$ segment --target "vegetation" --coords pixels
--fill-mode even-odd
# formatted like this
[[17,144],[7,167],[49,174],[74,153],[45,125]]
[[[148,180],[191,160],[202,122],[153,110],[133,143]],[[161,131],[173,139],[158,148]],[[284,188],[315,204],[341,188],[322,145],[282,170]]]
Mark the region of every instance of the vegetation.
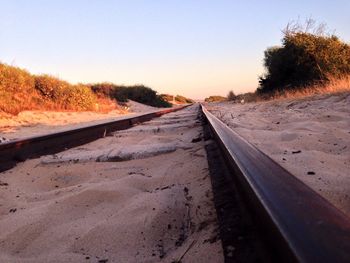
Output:
[[248,92],[246,93],[240,94],[236,96],[235,101],[238,102],[245,102],[243,103],[255,102],[263,99],[261,95],[260,97],[256,92]]
[[42,103],[42,99],[35,89],[34,81],[34,77],[26,71],[19,68],[15,67],[8,66],[0,63],[0,110],[8,113],[15,114],[22,110],[31,109],[32,105],[36,105]]
[[350,74],[340,78],[330,77],[326,84],[319,85],[319,84],[312,85],[305,87],[297,89],[293,89],[277,90],[272,93],[256,94],[259,96],[256,96],[257,100],[285,99],[292,99],[299,98],[321,94],[326,94],[346,92],[350,92]]
[[[309,19],[303,27],[299,22],[288,24],[284,32],[281,46],[268,48],[265,52],[264,63],[266,73],[259,78],[259,87],[255,92],[251,92],[235,95],[233,91],[230,91],[227,96],[227,100],[237,102],[255,102],[265,100],[284,98],[296,98],[320,94],[350,91],[350,45],[341,41],[337,36],[325,33],[325,25],[316,25],[314,21]],[[211,96],[205,99],[206,102],[221,101],[226,99],[220,96]]]
[[346,75],[340,78],[334,77],[329,77],[327,82],[321,84],[316,84],[308,86],[301,88],[278,90],[272,92],[266,93],[262,93],[258,91],[254,92],[249,92],[237,95],[233,101],[237,103],[243,103],[256,102],[268,100],[279,99],[292,99],[299,98],[321,94],[325,94],[346,92],[350,92],[350,75]]
[[121,100],[129,99],[148,105],[156,107],[171,107],[172,105],[168,102],[162,99],[161,95],[157,95],[156,91],[155,91],[148,87],[146,87],[142,85],[137,85],[133,86],[125,87],[117,90],[117,99]]
[[162,99],[166,101],[171,102],[174,100],[174,96],[169,94],[162,94],[160,95]]
[[42,75],[40,76],[35,76],[35,89],[40,92],[42,96],[46,101],[50,101],[57,105],[59,109],[78,110],[93,110],[97,102],[96,97],[88,86],[82,84],[74,85],[67,82],[51,76],[47,75]]
[[266,69],[266,74],[260,77],[259,84],[258,93],[262,94],[285,90],[291,90],[317,84],[327,84],[331,78],[341,78],[350,73],[350,45],[341,41],[337,36],[331,35],[326,35],[324,31],[324,24],[316,27],[314,21],[308,20],[304,27],[297,23],[289,24],[284,31],[284,36],[282,40],[282,46],[269,48],[265,52],[264,65]]
[[226,101],[227,99],[226,97],[220,96],[211,96],[207,98],[205,98],[205,102],[219,102]]
[[110,83],[98,83],[94,84],[90,84],[92,91],[99,97],[106,96],[117,101],[121,102],[125,102],[129,99],[148,105],[156,107],[171,107],[171,104],[164,100],[161,95],[157,95],[157,92],[150,88],[142,85],[127,86],[117,85]]
[[175,97],[175,101],[177,101],[179,103],[194,103],[194,102],[193,100],[180,95],[176,95]]
[[173,102],[174,101],[181,104],[188,103],[194,103],[194,100],[185,97],[180,95],[176,95],[176,96],[168,94],[161,94],[162,99],[169,102]]
[[152,106],[159,107],[171,107],[171,104],[166,101],[153,90],[142,85],[128,86],[120,86],[110,83],[101,83],[88,85],[82,84],[74,85],[54,77],[47,75],[33,75],[25,70],[15,67],[0,63],[0,111],[12,114],[17,114],[21,111],[26,110],[73,110],[80,111],[89,110],[108,111],[117,108],[115,101],[125,102],[129,99]]
[[232,90],[230,91],[229,92],[227,96],[227,100],[229,101],[233,101],[237,99],[237,97],[233,91]]

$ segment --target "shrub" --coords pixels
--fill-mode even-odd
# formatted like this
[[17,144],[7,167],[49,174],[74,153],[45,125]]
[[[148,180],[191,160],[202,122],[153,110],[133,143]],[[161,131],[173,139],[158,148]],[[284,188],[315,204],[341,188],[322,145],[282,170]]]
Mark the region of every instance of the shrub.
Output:
[[137,85],[122,89],[121,89],[116,93],[118,93],[122,95],[126,95],[128,99],[129,99],[142,103],[153,106],[156,106],[158,97],[157,96],[156,91],[155,91],[150,88],[146,87],[142,85]]
[[284,32],[284,36],[282,42],[282,46],[269,48],[264,52],[264,65],[267,71],[265,75],[260,78],[258,92],[261,93],[271,92],[277,90],[292,89],[329,81],[329,77],[341,77],[350,73],[350,45],[343,42],[336,36],[332,35],[331,36],[325,35],[323,30],[319,27],[315,29],[313,33],[308,32],[313,26],[313,22],[308,21],[304,29],[298,24],[293,25],[292,27],[288,26]]
[[35,87],[41,94],[46,100],[50,100],[57,105],[57,107],[61,109],[72,110],[93,110],[97,101],[95,96],[91,89],[87,86],[82,84],[74,85],[67,82],[51,76],[47,75],[43,75],[35,77]]
[[89,84],[89,85],[91,89],[95,94],[98,98],[104,98],[106,97],[113,98],[113,94],[117,87],[116,85],[112,83],[105,82],[103,83]]
[[170,102],[174,100],[174,96],[169,94],[162,94],[160,95],[163,100]]
[[87,85],[82,84],[74,85],[54,77],[47,75],[34,76],[22,69],[4,64],[0,63],[0,111],[12,114],[16,114],[24,110],[32,110],[36,109],[49,110],[90,110],[107,111],[117,108],[114,100],[123,101],[130,99],[146,104],[157,107],[171,107],[171,104],[166,101],[153,90],[142,85],[128,87],[124,86],[120,86],[110,83],[102,83]]
[[236,96],[232,90],[230,91],[229,92],[227,96],[227,100],[232,101],[236,100]]
[[34,79],[32,75],[26,71],[22,69],[4,64],[0,63],[0,91],[13,92],[35,91],[34,90]]
[[176,101],[180,103],[191,103],[195,102],[193,100],[180,95],[176,95],[175,100]]
[[211,96],[207,98],[205,98],[205,102],[219,102],[226,101],[227,99],[226,97],[220,96]]
[[77,84],[79,85],[69,85],[63,92],[62,100],[63,99],[65,99],[63,104],[66,109],[83,110],[91,110],[95,109],[95,106],[97,101],[95,96],[91,90],[88,86],[81,84]]
[[157,92],[150,88],[142,85],[128,86],[119,86],[114,84],[108,83],[100,83],[95,84],[91,84],[90,86],[93,91],[97,94],[103,94],[108,96],[111,98],[116,100],[120,102],[125,102],[129,99],[152,106],[157,107],[171,107],[171,104],[164,100],[161,95],[157,95]]
[[70,84],[69,83],[53,77],[48,75],[42,75],[40,76],[36,76],[35,79],[35,87],[41,94],[45,99],[48,99],[54,101],[58,101],[56,102],[62,101],[65,91],[69,88]]
[[247,103],[252,102],[256,102],[263,99],[262,98],[262,97],[257,94],[256,92],[249,92],[241,94],[240,94],[236,96],[235,100],[239,102],[243,102]]
[[43,102],[39,95],[36,91],[34,87],[34,78],[31,74],[24,70],[19,68],[0,63],[0,110],[12,114],[17,114],[22,110],[26,110],[31,109],[37,105],[39,105]]

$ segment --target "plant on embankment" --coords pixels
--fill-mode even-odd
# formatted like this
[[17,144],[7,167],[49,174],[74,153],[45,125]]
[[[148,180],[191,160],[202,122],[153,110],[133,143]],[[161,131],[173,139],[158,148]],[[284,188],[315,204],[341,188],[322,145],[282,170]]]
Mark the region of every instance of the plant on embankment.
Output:
[[88,86],[81,84],[73,85],[67,82],[51,76],[47,75],[35,76],[35,87],[41,94],[46,100],[50,101],[57,106],[58,109],[73,110],[93,110],[97,102],[97,98],[96,97]]
[[282,41],[282,46],[272,47],[267,49],[264,54],[264,66],[266,70],[266,74],[260,77],[258,90],[256,91],[260,94],[279,92],[286,90],[294,90],[316,85],[322,85],[326,86],[330,80],[345,78],[350,74],[350,45],[341,41],[337,36],[325,34],[323,25],[316,27],[314,21],[308,20],[304,27],[297,23],[289,24],[284,31],[284,35]]
[[171,107],[171,104],[166,101],[162,96],[157,94],[157,92],[150,88],[143,85],[126,86],[122,85],[116,85],[112,83],[96,83],[94,84],[90,84],[91,90],[98,96],[107,96],[119,102],[125,102],[129,99],[151,106],[158,107]]
[[114,101],[126,102],[129,99],[152,106],[159,107],[171,107],[171,104],[166,101],[152,89],[142,85],[128,86],[120,86],[110,83],[102,83],[86,85],[87,84],[78,84],[74,85],[68,82],[49,75],[34,75],[23,69],[5,64],[0,63],[0,112],[15,114],[25,110],[64,110],[85,111],[90,110],[106,112],[119,107]]
[[37,91],[36,92],[34,77],[30,73],[25,70],[15,67],[0,63],[0,111],[12,114],[16,114],[23,110],[36,109],[40,107],[36,105],[44,103],[43,99]]

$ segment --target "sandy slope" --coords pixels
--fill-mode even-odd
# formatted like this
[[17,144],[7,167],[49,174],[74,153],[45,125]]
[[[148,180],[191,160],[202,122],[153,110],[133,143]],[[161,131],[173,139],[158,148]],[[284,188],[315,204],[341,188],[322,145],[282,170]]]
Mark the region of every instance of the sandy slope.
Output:
[[23,111],[16,116],[0,114],[0,143],[1,141],[2,137],[8,140],[18,139],[54,132],[91,125],[113,120],[137,113],[143,113],[158,110],[160,109],[138,103],[130,100],[127,104],[128,108],[126,109],[115,110],[108,113],[84,112],[63,112],[41,111]]
[[208,105],[212,112],[242,136],[255,145],[292,173],[330,201],[350,216],[350,93],[336,95],[325,95],[302,99],[274,101],[241,105],[228,102]]
[[[25,162],[0,175],[0,262],[108,262],[148,262],[171,262],[182,259],[182,262],[223,262],[223,254],[217,230],[216,215],[213,203],[206,154],[203,140],[192,144],[192,139],[200,136],[202,129],[196,118],[196,109],[192,108],[167,115],[153,121],[79,147],[60,153]],[[187,122],[186,126],[179,124],[183,119]]]

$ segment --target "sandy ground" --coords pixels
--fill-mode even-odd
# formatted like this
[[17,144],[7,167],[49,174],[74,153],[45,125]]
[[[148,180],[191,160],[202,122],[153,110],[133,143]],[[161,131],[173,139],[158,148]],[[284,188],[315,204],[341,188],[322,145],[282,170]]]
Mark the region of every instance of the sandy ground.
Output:
[[0,174],[0,262],[168,262],[223,262],[223,255],[213,202],[204,141],[199,139],[202,135],[202,127],[197,118],[197,105],[184,110],[166,115],[147,123],[79,147],[53,155],[46,156],[21,163],[14,168]]
[[241,105],[228,102],[208,104],[208,108],[235,131],[292,173],[320,194],[332,202],[337,207],[350,216],[350,93],[344,93],[336,95],[322,95],[303,99],[274,101]]
[[154,111],[159,109],[139,103],[130,100],[127,104],[128,109],[115,110],[108,113],[84,112],[63,112],[41,111],[23,111],[16,116],[0,114],[0,142],[5,141],[35,136],[55,132],[101,123],[114,120],[139,113],[144,113]]

